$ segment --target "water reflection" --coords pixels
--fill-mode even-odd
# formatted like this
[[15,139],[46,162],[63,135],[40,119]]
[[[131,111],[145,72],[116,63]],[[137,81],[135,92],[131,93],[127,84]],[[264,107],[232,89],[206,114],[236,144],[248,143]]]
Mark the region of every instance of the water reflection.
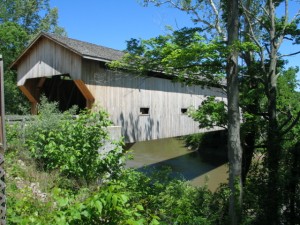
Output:
[[127,162],[127,167],[134,168],[144,172],[153,168],[159,168],[163,166],[171,167],[173,176],[182,176],[193,185],[198,186],[204,185],[207,181],[208,188],[213,191],[216,189],[221,182],[226,182],[228,176],[227,173],[227,161],[226,156],[217,154],[215,155],[201,153],[197,151],[192,151],[185,147],[183,140],[178,138],[169,138],[165,139],[141,142],[136,143],[131,146],[132,152],[134,159]]

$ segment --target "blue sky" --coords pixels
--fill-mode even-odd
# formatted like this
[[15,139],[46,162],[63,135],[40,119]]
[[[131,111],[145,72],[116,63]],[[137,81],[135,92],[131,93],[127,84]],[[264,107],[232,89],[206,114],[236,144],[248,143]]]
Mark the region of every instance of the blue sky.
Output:
[[[57,7],[59,11],[59,25],[65,28],[69,37],[80,40],[120,50],[126,49],[126,40],[133,38],[138,38],[147,39],[162,34],[166,33],[165,26],[171,26],[175,28],[194,26],[187,14],[175,9],[167,7],[156,7],[152,6],[146,7],[142,7],[136,0],[55,0],[50,0],[51,7]],[[285,54],[300,50],[300,45],[296,46],[284,45],[282,51]],[[289,57],[289,65],[294,66],[300,66],[300,55]],[[291,8],[291,13],[295,13],[299,9],[299,5]],[[297,78],[300,79],[300,73]]]
[[154,37],[165,32],[165,26],[169,25],[180,28],[193,25],[188,16],[184,13],[172,8],[164,7],[144,7],[139,4],[137,0],[88,0],[84,1],[76,0],[50,0],[51,7],[57,7],[59,11],[59,25],[65,28],[69,37],[121,50],[126,49],[126,40],[133,38],[141,38],[145,39]]

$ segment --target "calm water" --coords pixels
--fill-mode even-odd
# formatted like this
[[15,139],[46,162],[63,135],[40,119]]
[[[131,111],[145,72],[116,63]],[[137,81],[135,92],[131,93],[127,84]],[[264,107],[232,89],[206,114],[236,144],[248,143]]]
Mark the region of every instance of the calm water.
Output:
[[136,143],[129,147],[133,150],[133,155],[134,159],[127,162],[127,167],[136,168],[141,170],[150,169],[154,167],[168,166],[172,169],[174,176],[180,174],[189,182],[193,185],[198,186],[204,185],[206,180],[209,189],[213,191],[216,189],[221,182],[226,182],[228,177],[227,173],[228,169],[226,157],[214,156],[208,156],[195,151],[190,150],[184,146],[183,140],[176,138],[169,138],[165,139],[141,142]]

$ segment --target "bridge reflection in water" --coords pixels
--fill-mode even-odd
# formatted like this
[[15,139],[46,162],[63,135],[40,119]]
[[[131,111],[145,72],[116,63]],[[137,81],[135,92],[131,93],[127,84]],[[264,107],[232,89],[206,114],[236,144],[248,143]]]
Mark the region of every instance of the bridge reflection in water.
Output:
[[[208,188],[213,191],[217,188],[220,183],[227,182],[228,175],[227,173],[228,169],[226,156],[217,154],[213,155],[204,154],[197,151],[189,150],[184,144],[184,140],[177,138],[168,138],[164,139],[150,141],[138,142],[130,146],[134,159],[128,161],[126,167],[135,168],[141,171],[145,171],[166,166],[170,167],[172,170],[172,175],[177,176],[181,176],[190,183],[195,186],[199,186],[203,185],[207,182]],[[205,181],[207,177],[208,181]]]

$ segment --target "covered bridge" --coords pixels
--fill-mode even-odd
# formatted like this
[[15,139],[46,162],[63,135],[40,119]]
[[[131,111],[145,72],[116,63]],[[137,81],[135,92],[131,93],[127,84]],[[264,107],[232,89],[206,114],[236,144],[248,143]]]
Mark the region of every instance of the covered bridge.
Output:
[[200,132],[198,126],[186,113],[188,106],[198,107],[206,96],[216,96],[221,99],[225,97],[224,93],[219,89],[213,87],[204,89],[199,86],[189,86],[173,82],[169,76],[161,74],[159,75],[139,76],[124,72],[111,71],[104,65],[108,62],[119,59],[125,54],[121,51],[65,37],[47,33],[41,33],[35,38],[13,64],[12,68],[17,69],[17,84],[21,90],[31,103],[31,110],[33,114],[37,113],[37,105],[42,94],[50,100],[58,101],[61,110],[65,110],[76,104],[81,108],[91,108],[93,104],[103,107],[109,114],[114,124],[122,127],[122,134],[127,142],[132,142],[179,136]]

